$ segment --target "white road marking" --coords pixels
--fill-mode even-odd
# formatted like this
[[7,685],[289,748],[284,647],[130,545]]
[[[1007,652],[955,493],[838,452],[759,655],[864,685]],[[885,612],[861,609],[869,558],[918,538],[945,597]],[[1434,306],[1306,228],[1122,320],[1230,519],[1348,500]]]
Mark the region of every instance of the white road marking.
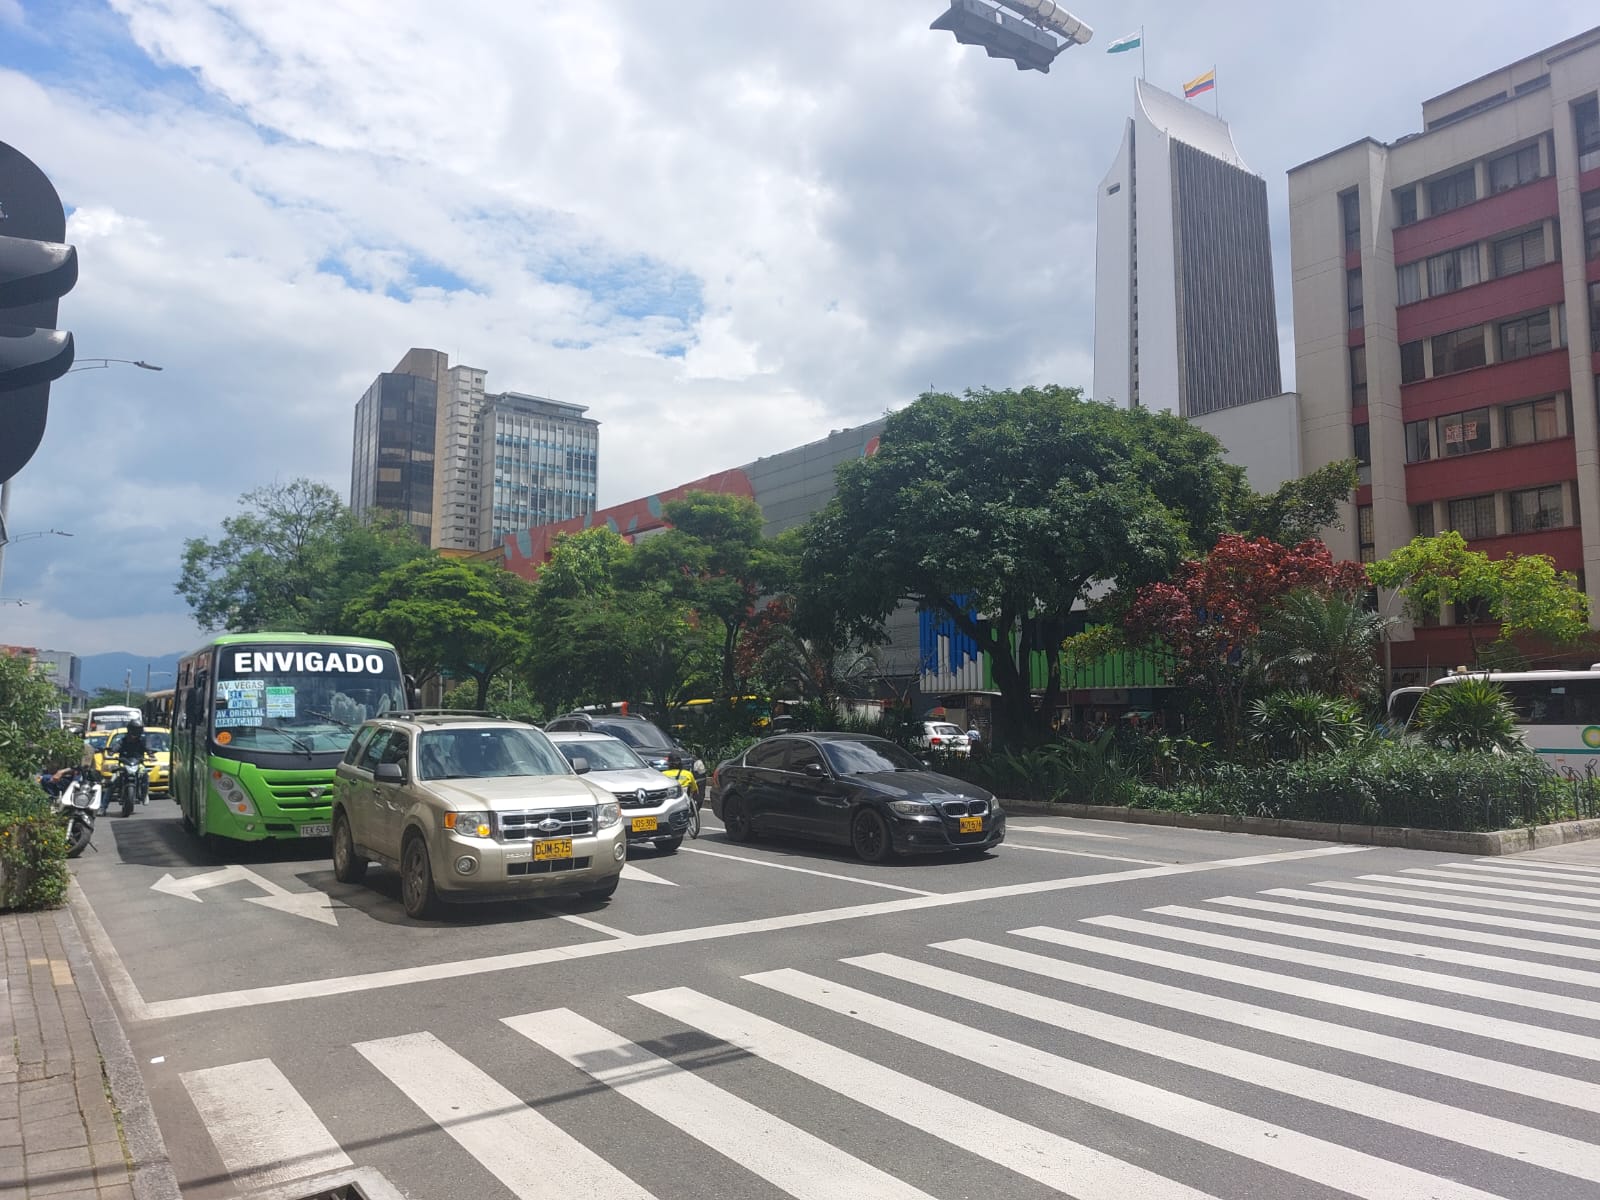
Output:
[[1447,901],[1458,906],[1486,909],[1498,912],[1514,912],[1592,922],[1598,918],[1592,913],[1556,907],[1457,895],[1442,895],[1438,892],[1333,881],[1324,881],[1314,885],[1319,888],[1370,895],[1377,895],[1439,903]]
[[440,981],[627,952],[799,928],[1127,882],[1366,852],[1371,847],[1342,845],[1119,871],[981,888],[961,892],[906,897],[835,908],[578,944],[350,975],[191,996],[146,1003],[146,1019],[154,1020],[270,1004],[328,997],[399,986]]
[[1600,1182],[1600,1157],[1594,1144],[1250,1051],[1043,996],[887,953],[844,959],[845,963],[1046,1024],[1055,1032],[1064,1031],[1358,1115],[1590,1181]]
[[[932,1200],[927,1194],[731,1093],[565,1008],[503,1019],[505,1024],[661,1119],[734,1161],[770,1184],[802,1200]],[[566,1180],[558,1174],[546,1179],[546,1192],[553,1181],[564,1187]]]
[[1590,892],[1600,894],[1600,875],[1575,875],[1567,871],[1549,869],[1543,864],[1525,862],[1520,864],[1463,862],[1443,864],[1445,867],[1467,871],[1486,876],[1506,876],[1510,882],[1536,886],[1524,878],[1551,880],[1571,884],[1588,883]]
[[1053,834],[1063,836],[1081,837],[1111,840],[1128,840],[1125,835],[1113,835],[1096,832],[1091,832],[1051,825],[1019,824],[1011,821],[1006,828],[1010,831]]
[[1344,1007],[1457,1031],[1535,1049],[1600,1061],[1600,1039],[1500,1017],[1486,1016],[1443,1006],[1231,964],[1227,962],[1181,954],[1044,926],[1011,931],[1017,935],[1106,956],[1143,963]]
[[[1594,898],[1592,902],[1600,906],[1600,886],[1587,882],[1578,883],[1555,881],[1548,881],[1548,877],[1541,875],[1538,879],[1510,878],[1512,872],[1490,868],[1481,868],[1463,865],[1449,869],[1407,868],[1404,873],[1451,879],[1466,879],[1472,882],[1486,882],[1493,880],[1517,887],[1537,889],[1541,892],[1562,893],[1573,893]],[[1565,900],[1563,895],[1550,895],[1550,900]],[[1531,874],[1519,871],[1519,875]]]
[[668,886],[679,886],[673,881],[667,879],[645,870],[629,862],[624,864],[621,874],[623,879]]
[[1118,862],[1151,865],[1159,865],[1160,860],[1153,860],[1080,851],[1069,850],[1057,847],[1034,846],[1008,839],[1004,844],[1007,850],[1022,850]]
[[233,864],[216,870],[178,878],[167,872],[150,889],[201,904],[200,891],[237,882],[248,883],[268,893],[264,896],[244,898],[249,902],[330,925],[337,925],[333,899],[322,891],[291,892],[241,865]]
[[1550,859],[1525,857],[1520,855],[1507,859],[1493,859],[1485,860],[1485,865],[1530,865],[1559,872],[1570,873],[1580,877],[1592,877],[1600,879],[1600,866],[1593,866],[1576,863],[1571,863]]
[[933,948],[1093,990],[1169,1008],[1190,1017],[1197,1015],[1253,1030],[1350,1053],[1593,1113],[1600,1113],[1600,1083],[1595,1083],[1246,1002],[1104,970],[1077,962],[967,939],[936,943]]
[[552,1180],[560,1180],[560,1195],[578,1200],[652,1200],[649,1194],[590,1148],[560,1128],[430,1033],[425,1032],[355,1044],[355,1049],[520,1200],[550,1196]]
[[[1373,936],[1223,912],[1173,905],[1145,910],[1153,914],[1374,951],[1397,956],[1478,968],[1482,970],[1565,983],[1591,988],[1600,988],[1600,972]],[[1485,935],[1472,933],[1458,935],[1482,941]],[[1540,943],[1526,943],[1522,948],[1537,948]]]
[[199,1113],[201,1122],[233,1180],[245,1191],[350,1167],[354,1165],[300,1094],[269,1058],[180,1073],[180,1078]]
[[1246,955],[1459,995],[1467,995],[1496,1002],[1591,1019],[1600,1019],[1600,1002],[1484,981],[1467,977],[1324,953],[1181,927],[1116,916],[1086,917],[1085,923],[1172,941],[1230,951]]
[[107,985],[129,1023],[151,1020],[150,1010],[75,876],[70,881],[68,890],[69,902],[101,969],[105,975]]
[[[1282,914],[1303,919],[1420,934],[1445,940],[1453,940],[1526,951],[1545,955],[1600,961],[1600,946],[1570,946],[1547,939],[1536,939],[1496,933],[1481,929],[1465,929],[1421,922],[1379,917],[1367,912],[1347,912],[1240,897],[1211,897],[1207,903]],[[1544,925],[1546,932],[1570,933],[1549,923],[1516,921],[1502,917],[1489,918],[1471,914],[1479,922],[1496,926],[1519,927]],[[1578,935],[1600,940],[1600,931],[1578,930]],[[1433,909],[1434,914],[1460,920],[1460,915]],[[1302,898],[1313,897],[1313,893],[1298,893]],[[1365,902],[1376,908],[1386,907],[1374,902]],[[1414,906],[1398,905],[1391,908],[1406,909]],[[1271,894],[1295,891],[1284,889]]]
[[1059,1056],[893,1001],[788,968],[744,977],[773,990],[1068,1097],[1367,1200],[1392,1200],[1399,1196],[1425,1196],[1433,1200],[1488,1200],[1489,1193],[1280,1126]]
[[684,846],[681,852],[695,854],[765,868],[786,871],[852,883],[919,896],[931,896],[940,894],[928,890],[909,887],[866,878],[829,872],[772,861],[768,859],[729,854]]
[[[1586,908],[1600,908],[1600,898],[1594,899],[1552,894],[1544,891],[1520,890],[1503,887],[1479,886],[1475,884],[1442,881],[1414,877],[1410,874],[1395,876],[1374,874],[1361,876],[1362,880],[1388,884],[1505,899],[1544,901],[1553,905],[1574,905]],[[1600,913],[1584,913],[1584,919],[1600,921]]]
[[563,913],[547,908],[548,913],[562,920],[610,937],[622,939],[630,938],[635,935],[576,914]]
[[[685,987],[629,997],[637,1002],[857,1102],[873,1110],[1079,1200],[1204,1200],[1207,1194],[1019,1120]],[[1004,1194],[1003,1181],[994,1179],[994,1194]]]

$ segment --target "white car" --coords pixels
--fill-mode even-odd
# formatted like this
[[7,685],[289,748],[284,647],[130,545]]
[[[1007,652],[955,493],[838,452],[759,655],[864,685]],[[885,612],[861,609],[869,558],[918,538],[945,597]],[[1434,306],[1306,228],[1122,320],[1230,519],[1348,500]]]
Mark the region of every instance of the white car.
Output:
[[958,726],[948,721],[927,721],[922,723],[921,734],[912,740],[917,748],[943,754],[965,756],[970,754],[969,738]]
[[678,850],[688,829],[692,802],[679,782],[650,767],[630,746],[614,736],[595,732],[559,731],[545,734],[570,763],[581,757],[587,762],[587,779],[611,792],[618,802],[629,843],[652,842],[658,851],[669,854]]

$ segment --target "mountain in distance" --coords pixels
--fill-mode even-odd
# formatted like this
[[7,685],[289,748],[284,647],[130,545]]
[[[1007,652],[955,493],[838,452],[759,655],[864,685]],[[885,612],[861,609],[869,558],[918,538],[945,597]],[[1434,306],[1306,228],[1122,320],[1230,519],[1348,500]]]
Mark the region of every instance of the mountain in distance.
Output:
[[126,652],[107,652],[80,657],[80,687],[91,694],[100,688],[117,689],[130,686],[133,691],[141,693],[145,690],[147,666],[149,670],[149,686],[152,691],[172,688],[180,653],[152,656],[142,655]]

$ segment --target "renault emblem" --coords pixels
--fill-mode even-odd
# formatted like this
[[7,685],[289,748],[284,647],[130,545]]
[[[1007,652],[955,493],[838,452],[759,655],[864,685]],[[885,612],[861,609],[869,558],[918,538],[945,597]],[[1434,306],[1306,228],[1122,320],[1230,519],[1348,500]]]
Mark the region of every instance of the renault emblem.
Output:
[[646,802],[648,798],[647,790],[641,787],[636,791],[635,796],[636,800],[642,804]]

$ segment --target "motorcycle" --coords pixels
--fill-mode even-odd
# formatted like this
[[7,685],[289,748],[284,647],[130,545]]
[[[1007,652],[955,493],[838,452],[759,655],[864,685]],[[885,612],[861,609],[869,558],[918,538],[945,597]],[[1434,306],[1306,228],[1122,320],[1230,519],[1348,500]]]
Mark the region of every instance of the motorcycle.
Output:
[[67,858],[77,858],[92,841],[96,816],[102,797],[102,784],[98,775],[90,768],[79,768],[53,796],[54,801],[67,824],[68,841]]
[[119,800],[121,807],[121,816],[125,818],[132,816],[136,804],[142,804],[147,801],[149,785],[148,767],[144,761],[137,759],[124,759],[119,761],[114,771],[109,788],[105,794],[106,808],[112,799]]

